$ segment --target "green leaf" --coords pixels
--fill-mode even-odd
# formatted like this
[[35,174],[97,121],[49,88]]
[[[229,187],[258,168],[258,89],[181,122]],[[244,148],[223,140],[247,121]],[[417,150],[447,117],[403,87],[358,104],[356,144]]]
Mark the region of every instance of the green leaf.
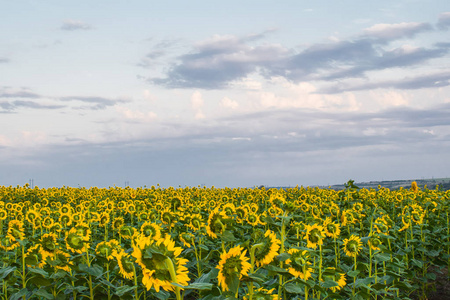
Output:
[[423,266],[423,262],[415,259],[411,259],[411,263],[416,266],[420,268],[424,267]]
[[129,293],[134,290],[135,287],[134,286],[130,286],[124,285],[126,286],[123,286],[116,288],[115,294],[120,297],[121,297],[126,294]]
[[264,266],[264,270],[265,268],[266,270],[278,273],[285,274],[290,273],[287,270],[273,265],[268,264],[270,265],[268,265]]
[[235,238],[231,231],[227,230],[225,230],[225,231],[221,236],[223,241],[226,242],[233,242],[237,240]]
[[92,266],[87,268],[86,271],[87,274],[97,277],[101,277],[99,276],[103,275],[103,268],[100,266],[96,264]]
[[303,293],[303,289],[298,285],[292,282],[284,285],[284,289],[289,293],[291,293],[298,294]]
[[50,300],[54,299],[54,296],[44,289],[40,288],[42,289],[40,289],[33,293],[33,295],[40,297],[42,297],[46,299]]
[[332,280],[327,280],[325,281],[320,285],[325,288],[330,288],[335,287],[340,285],[336,282]]
[[234,272],[231,276],[230,281],[229,283],[227,279],[227,283],[230,291],[234,294],[236,294],[239,288],[240,282],[239,278],[236,273],[235,275]]
[[286,260],[290,258],[292,256],[288,253],[282,253],[278,255],[277,254],[276,259],[281,262]]
[[29,272],[39,275],[43,276],[44,278],[47,277],[48,277],[48,273],[42,269],[38,268],[28,268]]
[[27,288],[24,288],[22,289],[16,293],[11,296],[10,299],[11,300],[18,300],[23,297],[27,294],[28,290]]
[[389,261],[391,258],[390,254],[386,253],[379,253],[381,254],[377,254],[374,256],[375,260],[382,262],[385,261]]
[[183,287],[184,289],[191,290],[211,290],[213,286],[213,284],[209,283],[192,283],[185,287]]
[[30,277],[30,282],[36,285],[37,286],[41,287],[42,286],[47,286],[51,285],[51,281],[39,275],[35,276],[34,275],[31,279]]
[[350,271],[346,274],[350,277],[355,277],[361,272],[358,270],[352,270],[354,271]]
[[8,266],[8,267],[0,269],[0,279],[4,279],[5,278],[12,272],[16,269],[16,267]]

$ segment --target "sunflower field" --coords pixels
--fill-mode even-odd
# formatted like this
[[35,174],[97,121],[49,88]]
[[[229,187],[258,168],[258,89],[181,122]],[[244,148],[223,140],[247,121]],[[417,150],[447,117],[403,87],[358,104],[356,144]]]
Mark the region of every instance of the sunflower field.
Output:
[[436,272],[448,269],[450,265],[450,227],[449,216],[450,190],[419,188],[414,182],[409,189],[390,190],[385,188],[361,189],[349,181],[344,190],[297,187],[288,189],[191,187],[167,188],[156,187],[144,188],[63,188],[0,187],[0,249],[2,260],[0,271],[0,299],[204,299],[243,299],[247,300],[280,299],[425,299],[436,278]]

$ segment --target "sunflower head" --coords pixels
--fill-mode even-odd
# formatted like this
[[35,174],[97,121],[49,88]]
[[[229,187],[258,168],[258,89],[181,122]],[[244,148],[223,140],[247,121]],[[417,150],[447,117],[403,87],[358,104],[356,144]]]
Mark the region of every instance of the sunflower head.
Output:
[[374,251],[380,250],[380,247],[379,247],[382,243],[380,239],[376,234],[371,234],[373,235],[369,236],[368,244],[370,248]]
[[103,241],[96,246],[96,247],[95,251],[98,256],[105,258],[108,260],[112,260],[113,258],[114,250],[112,246],[109,242]]
[[307,243],[307,247],[310,248],[315,249],[318,245],[322,245],[323,244],[323,240],[325,236],[325,232],[323,227],[319,225],[315,224],[311,225],[313,226],[307,225],[306,226],[306,233],[304,238],[306,239]]
[[135,270],[134,263],[131,258],[129,254],[128,254],[123,250],[119,252],[114,255],[117,260],[121,276],[125,278],[130,280],[133,279],[134,274]]
[[260,241],[251,248],[253,248],[255,261],[257,266],[263,266],[271,263],[276,255],[278,255],[278,251],[281,245],[281,241],[277,239],[275,233],[270,230],[267,230],[263,237],[259,240]]
[[217,268],[219,269],[218,278],[219,284],[223,291],[227,291],[231,288],[237,288],[236,284],[242,276],[247,275],[251,267],[250,263],[248,263],[248,259],[245,255],[247,251],[240,246],[235,246],[237,247],[231,248],[228,252],[222,253],[221,257],[219,264]]
[[343,245],[344,251],[347,256],[352,257],[356,257],[359,253],[362,248],[362,244],[361,240],[358,236],[354,235],[351,235],[350,238],[344,240]]
[[72,251],[73,252],[82,254],[80,253],[86,252],[86,251],[88,247],[87,243],[87,239],[82,235],[79,233],[75,227],[73,227],[67,232],[65,242],[66,240],[66,245],[67,249]]
[[41,236],[40,242],[42,249],[42,251],[46,252],[50,255],[54,254],[54,253],[57,249],[58,244],[57,241],[57,235],[54,233],[48,233],[50,234],[45,234]]
[[[278,300],[279,298],[277,294],[273,294],[275,288],[268,290],[261,287],[262,288],[257,289],[253,291],[253,298],[251,299],[260,300]],[[245,300],[249,300],[250,299],[248,295],[246,295],[242,298]]]
[[310,268],[311,264],[309,261],[309,254],[307,250],[301,250],[293,248],[287,252],[292,256],[284,262],[290,267],[288,269],[289,273],[295,277],[300,278],[306,281],[311,277],[313,270],[314,269]]
[[346,284],[346,282],[345,273],[336,272],[338,271],[333,267],[329,267],[324,270],[324,271],[322,275],[323,281],[331,280],[336,282],[339,285],[330,288],[332,292],[335,292],[342,289]]

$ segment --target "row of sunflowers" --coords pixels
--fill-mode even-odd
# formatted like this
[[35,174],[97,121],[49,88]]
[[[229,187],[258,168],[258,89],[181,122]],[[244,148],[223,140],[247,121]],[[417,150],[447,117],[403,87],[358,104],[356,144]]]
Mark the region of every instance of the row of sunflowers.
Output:
[[1,299],[191,299],[381,299],[424,299],[431,289],[438,273],[450,266],[450,227],[449,216],[450,192],[437,189],[419,188],[414,182],[411,188],[392,191],[386,188],[360,189],[349,180],[344,190],[296,187],[287,189],[194,187],[164,188],[157,186],[138,188],[76,188],[0,187],[0,251],[2,255],[0,274]]

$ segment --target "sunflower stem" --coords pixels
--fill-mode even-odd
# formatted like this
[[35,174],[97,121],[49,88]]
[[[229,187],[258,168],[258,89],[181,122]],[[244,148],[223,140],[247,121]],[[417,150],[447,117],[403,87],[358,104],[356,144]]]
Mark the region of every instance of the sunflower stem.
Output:
[[[135,265],[135,263],[132,263],[133,269],[134,280],[135,294],[135,299],[138,300],[139,298],[138,290],[137,275]],[[144,291],[144,297],[145,295],[145,289]]]
[[[168,268],[171,278],[171,279],[174,283],[178,283],[177,280],[177,275],[175,270],[174,265],[172,261],[168,256],[165,260],[165,263]],[[177,286],[175,286],[175,292],[177,300],[181,300],[182,298],[180,292],[180,288]]]

